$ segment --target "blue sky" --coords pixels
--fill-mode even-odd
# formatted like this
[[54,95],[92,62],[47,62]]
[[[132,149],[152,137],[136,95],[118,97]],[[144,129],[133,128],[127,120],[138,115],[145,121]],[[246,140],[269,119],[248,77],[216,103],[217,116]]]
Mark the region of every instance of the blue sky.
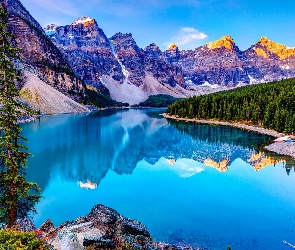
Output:
[[139,47],[143,48],[151,43],[155,43],[163,50],[173,42],[177,43],[180,49],[192,49],[218,39],[225,35],[231,35],[240,49],[245,50],[258,41],[263,36],[267,36],[269,39],[295,48],[295,0],[289,0],[280,1],[264,0],[161,0],[40,0],[20,0],[42,26],[54,23],[58,25],[66,25],[71,23],[79,17],[88,16],[94,18],[109,38],[117,32],[132,33]]

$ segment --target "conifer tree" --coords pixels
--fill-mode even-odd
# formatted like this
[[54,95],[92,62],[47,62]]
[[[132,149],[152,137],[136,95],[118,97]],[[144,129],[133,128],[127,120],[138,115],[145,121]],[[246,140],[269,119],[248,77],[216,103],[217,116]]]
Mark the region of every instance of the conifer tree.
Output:
[[0,130],[0,217],[0,222],[4,222],[9,227],[13,227],[17,219],[27,216],[29,212],[35,212],[34,206],[38,202],[40,198],[38,185],[27,181],[25,177],[26,161],[30,154],[27,152],[27,148],[21,143],[27,142],[25,138],[21,136],[21,129],[16,120],[21,116],[21,110],[26,109],[21,104],[17,102],[16,98],[19,94],[19,90],[16,86],[16,82],[19,78],[18,73],[13,63],[18,59],[17,54],[18,49],[13,47],[11,42],[12,34],[7,31],[8,19],[8,15],[0,4]]

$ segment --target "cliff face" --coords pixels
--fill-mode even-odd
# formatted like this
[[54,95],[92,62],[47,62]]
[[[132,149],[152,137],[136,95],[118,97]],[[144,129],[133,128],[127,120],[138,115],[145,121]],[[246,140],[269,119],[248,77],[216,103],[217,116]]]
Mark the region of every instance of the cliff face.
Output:
[[246,77],[241,67],[241,62],[243,59],[243,54],[235,44],[231,37],[226,36],[217,41],[209,43],[192,51],[180,51],[179,61],[178,59],[173,63],[182,67],[183,70],[186,77],[186,81],[195,85],[209,84],[221,86],[235,86],[237,82],[241,81],[246,82]]
[[165,54],[161,52],[161,51],[158,46],[154,45],[156,44],[151,44],[144,49],[145,54],[145,58],[144,62],[145,70],[151,73],[159,82],[164,83],[174,88],[178,85],[184,88],[185,86],[184,78],[183,73],[181,67],[176,66],[169,62],[165,56]]
[[9,30],[14,34],[15,38],[13,42],[17,47],[21,48],[19,55],[22,62],[21,67],[26,71],[28,71],[38,76],[43,81],[57,90],[77,101],[80,102],[85,98],[85,86],[75,75],[67,61],[59,50],[46,35],[42,28],[18,0],[1,0],[1,4],[6,7],[6,8],[9,13]]
[[122,66],[122,70],[124,73],[125,79],[134,85],[139,86],[143,84],[143,79],[145,78],[144,65],[144,54],[143,50],[138,47],[131,34],[126,34],[118,33],[111,37],[110,39],[112,43],[114,53],[118,59]]
[[60,50],[67,59],[67,60],[77,75],[86,83],[100,90],[105,94],[109,94],[108,91],[103,84],[100,78],[103,75],[109,75],[116,81],[122,83],[124,79],[124,76],[122,72],[121,67],[114,55],[110,42],[101,29],[97,25],[95,20],[86,17],[84,18],[80,18],[70,25],[58,27],[51,25],[45,29],[46,33],[49,34],[53,42]]

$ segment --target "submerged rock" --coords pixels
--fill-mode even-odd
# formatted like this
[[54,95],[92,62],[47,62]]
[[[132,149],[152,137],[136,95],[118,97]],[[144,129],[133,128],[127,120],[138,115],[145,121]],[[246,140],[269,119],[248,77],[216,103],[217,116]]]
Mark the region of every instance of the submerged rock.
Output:
[[52,245],[56,249],[60,250],[79,249],[91,250],[98,249],[126,249],[137,250],[142,249],[149,250],[196,250],[200,248],[194,248],[182,246],[175,246],[163,243],[157,243],[153,241],[145,225],[144,225],[136,220],[129,219],[121,215],[115,210],[102,205],[96,205],[86,217],[80,217],[74,221],[70,222],[65,222],[56,228],[52,224],[51,220],[47,220],[39,229],[43,237],[46,237],[48,243]]

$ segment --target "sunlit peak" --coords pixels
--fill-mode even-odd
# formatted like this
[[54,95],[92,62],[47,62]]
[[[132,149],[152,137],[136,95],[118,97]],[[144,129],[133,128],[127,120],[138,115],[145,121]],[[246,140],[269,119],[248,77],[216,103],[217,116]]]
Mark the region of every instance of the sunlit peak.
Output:
[[79,18],[74,22],[71,24],[74,25],[83,24],[84,26],[85,27],[90,25],[94,23],[95,21],[95,20],[89,17],[81,17],[83,18]]
[[234,41],[232,37],[228,35],[227,35],[225,36],[224,36],[220,39],[213,42],[209,42],[207,45],[208,48],[211,49],[216,49],[222,47],[223,47],[227,49],[232,50],[234,47]]
[[[295,56],[295,48],[285,46],[285,45],[271,41],[267,37],[263,36],[258,42],[257,44],[261,45],[265,49],[270,52],[277,55],[281,60],[294,56]],[[262,50],[260,48],[260,50],[255,49],[257,55],[265,57],[265,55],[263,52],[261,53]]]
[[174,43],[173,43],[169,46],[168,50],[176,50],[178,48],[176,44]]

